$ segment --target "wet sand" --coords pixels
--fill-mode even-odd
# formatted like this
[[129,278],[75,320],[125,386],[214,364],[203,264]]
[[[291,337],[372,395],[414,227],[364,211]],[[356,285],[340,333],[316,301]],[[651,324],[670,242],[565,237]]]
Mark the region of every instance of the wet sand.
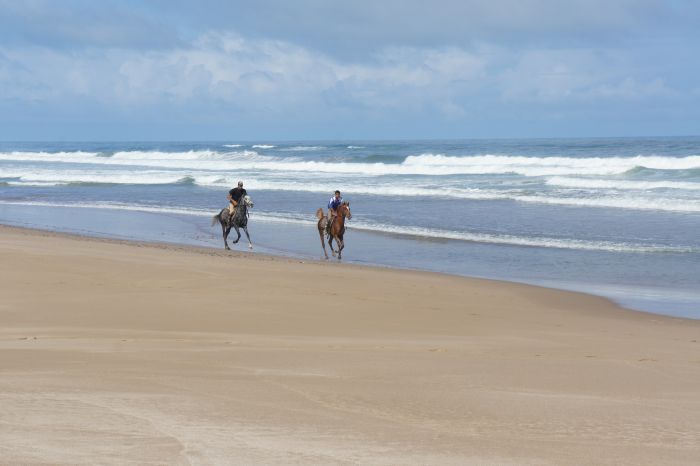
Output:
[[0,226],[0,464],[150,464],[157,465],[262,464],[689,465],[700,464],[700,322],[625,310],[598,297],[522,285],[428,273],[296,260],[264,255],[85,238]]

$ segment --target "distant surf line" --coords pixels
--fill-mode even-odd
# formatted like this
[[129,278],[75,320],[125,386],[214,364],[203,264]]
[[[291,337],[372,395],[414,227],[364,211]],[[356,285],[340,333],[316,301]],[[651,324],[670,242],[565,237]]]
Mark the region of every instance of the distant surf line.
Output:
[[[572,194],[567,191],[545,194],[535,193],[523,193],[522,190],[506,189],[406,186],[402,183],[380,185],[363,182],[359,180],[344,180],[353,186],[350,195],[460,199],[467,201],[507,201],[570,207],[607,208],[646,211],[660,211],[676,213],[700,213],[700,199],[641,194],[600,191],[593,195],[576,193]],[[237,179],[219,174],[147,171],[114,173],[50,171],[46,174],[37,169],[34,173],[24,175],[17,171],[5,171],[3,179],[0,183],[11,186],[118,185],[195,185],[215,189],[224,188],[234,184]],[[257,177],[247,177],[246,184],[258,190],[321,193],[331,192],[335,187],[330,184],[305,181],[267,180]],[[672,182],[666,182],[665,186],[670,188]]]

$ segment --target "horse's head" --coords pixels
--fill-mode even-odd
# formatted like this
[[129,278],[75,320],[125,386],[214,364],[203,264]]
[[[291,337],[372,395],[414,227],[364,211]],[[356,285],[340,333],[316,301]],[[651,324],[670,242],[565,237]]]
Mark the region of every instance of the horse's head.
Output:
[[348,201],[344,201],[340,207],[338,209],[340,215],[342,215],[348,219],[352,219],[352,215],[350,209],[350,202]]
[[249,195],[245,195],[242,200],[243,200],[243,202],[246,206],[246,207],[250,208],[254,207],[254,204],[252,200]]

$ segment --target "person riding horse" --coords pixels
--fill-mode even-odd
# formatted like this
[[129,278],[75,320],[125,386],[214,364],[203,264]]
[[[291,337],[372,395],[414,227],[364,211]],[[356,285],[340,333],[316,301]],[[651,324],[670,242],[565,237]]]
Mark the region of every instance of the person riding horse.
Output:
[[236,207],[240,201],[241,198],[247,195],[247,191],[243,187],[243,182],[239,180],[237,187],[230,190],[227,197],[230,202],[229,207],[229,215],[233,216]]
[[[253,248],[247,226],[248,225],[249,209],[254,206],[253,201],[242,187],[242,183],[239,183],[238,189],[232,189],[228,196],[230,202],[228,206],[223,208],[218,214],[212,217],[212,226],[218,222],[221,226],[225,249],[230,250],[227,239],[231,229],[235,229],[237,237],[232,243],[236,244],[241,236],[239,229],[243,229],[248,239],[248,246],[251,250]],[[237,195],[242,191],[244,193],[240,196]]]
[[[318,220],[317,225],[320,240],[323,250],[325,259],[328,259],[324,239],[325,235],[327,238],[328,244],[334,257],[341,259],[343,250],[345,245],[344,240],[345,226],[345,222],[351,219],[352,215],[350,211],[350,203],[342,199],[340,195],[340,191],[335,191],[334,196],[328,201],[328,216],[324,215],[323,207],[318,208],[316,212],[316,216]],[[339,248],[336,251],[333,246],[334,240]]]
[[330,199],[328,203],[328,222],[326,227],[329,232],[334,219],[337,215],[337,210],[340,205],[342,205],[343,201],[340,191],[336,190],[334,194]]

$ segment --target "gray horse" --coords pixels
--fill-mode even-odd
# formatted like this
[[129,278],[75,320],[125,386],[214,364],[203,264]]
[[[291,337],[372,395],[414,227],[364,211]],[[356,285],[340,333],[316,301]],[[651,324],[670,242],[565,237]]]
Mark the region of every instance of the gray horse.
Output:
[[228,207],[221,210],[219,214],[213,216],[212,221],[212,227],[216,224],[217,220],[221,224],[224,242],[226,250],[230,250],[227,240],[231,228],[234,228],[237,234],[237,238],[233,241],[234,245],[238,242],[241,236],[239,229],[242,228],[245,233],[249,243],[248,247],[251,249],[253,248],[247,227],[248,219],[248,209],[253,207],[253,203],[250,197],[247,195],[243,197],[234,210],[233,215],[229,215],[229,211]]

